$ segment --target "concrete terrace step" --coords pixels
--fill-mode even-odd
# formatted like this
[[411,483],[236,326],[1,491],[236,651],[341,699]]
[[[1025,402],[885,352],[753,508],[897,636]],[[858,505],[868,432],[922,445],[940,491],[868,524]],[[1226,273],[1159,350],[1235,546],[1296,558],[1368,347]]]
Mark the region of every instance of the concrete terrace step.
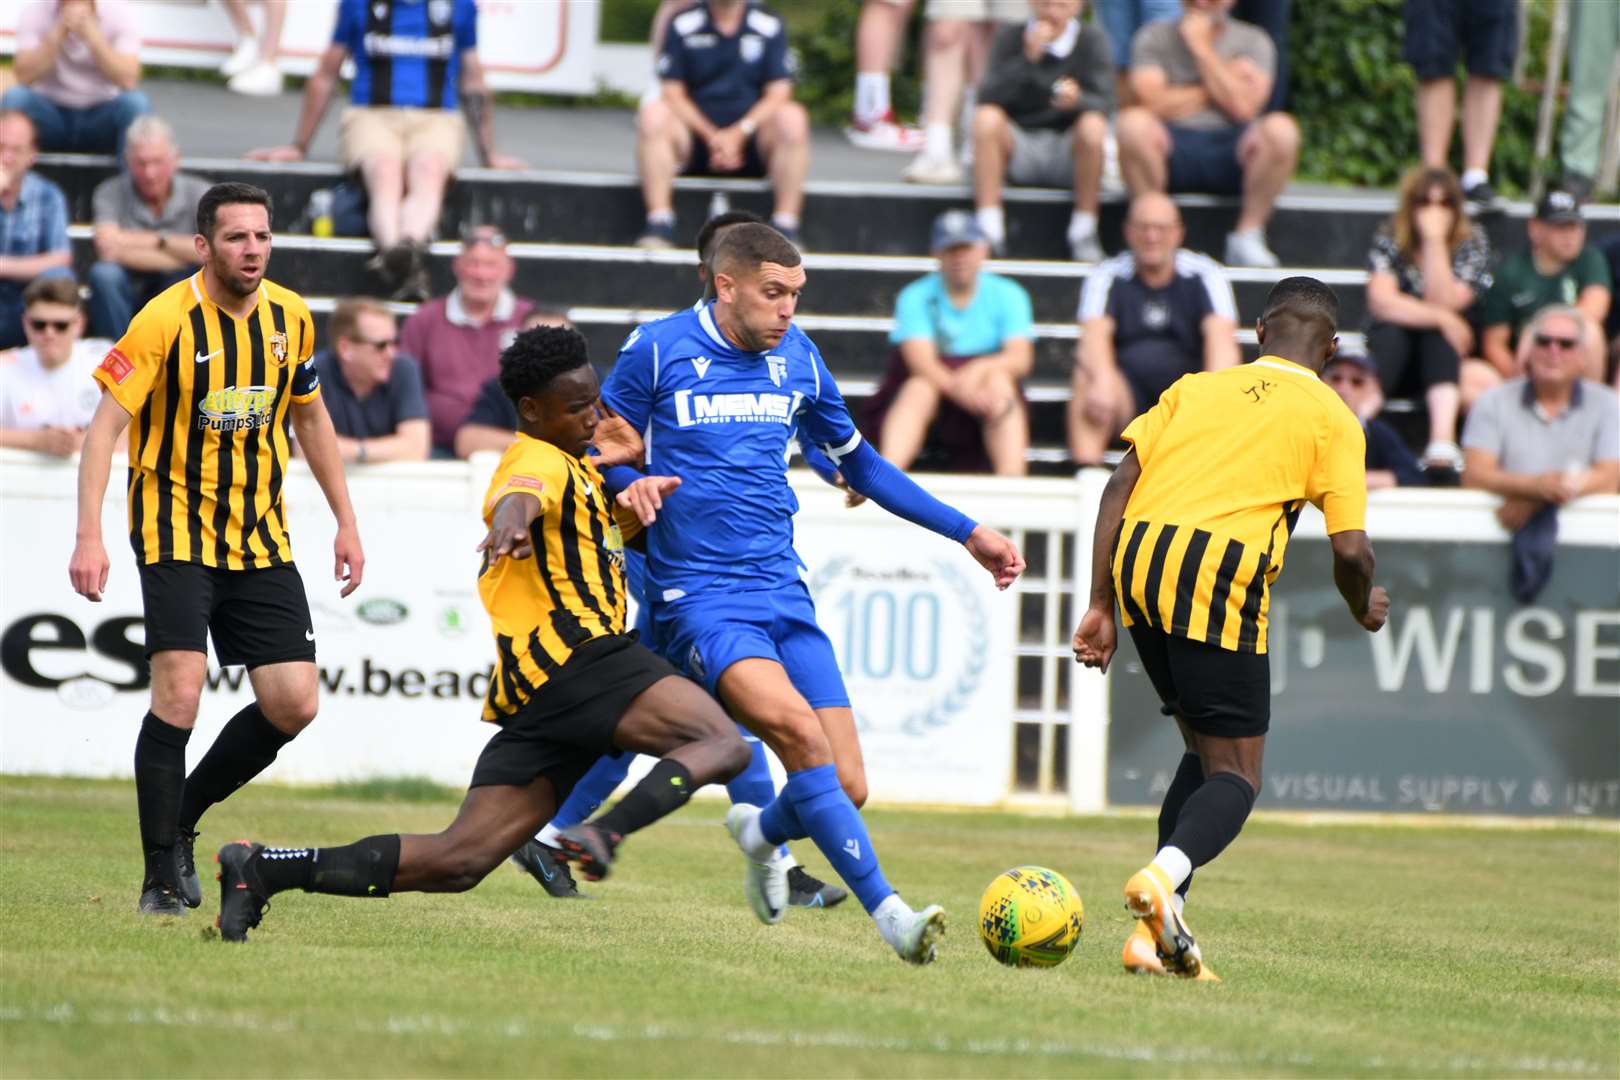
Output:
[[[463,169],[447,198],[440,234],[452,238],[465,223],[495,224],[515,240],[545,243],[619,245],[632,243],[640,229],[644,212],[634,176],[625,174],[534,170],[521,172]],[[972,205],[967,187],[930,188],[870,181],[812,181],[808,186],[802,233],[808,251],[925,255],[930,222],[944,208]],[[1393,196],[1359,193],[1343,195],[1284,195],[1267,232],[1273,248],[1286,265],[1362,268],[1371,233],[1393,208]],[[212,179],[244,179],[265,186],[275,198],[277,220],[284,229],[301,217],[311,191],[332,184],[341,176],[337,166],[317,163],[271,164],[232,159],[187,160],[184,167]],[[1016,258],[1065,259],[1069,194],[1049,189],[1010,189],[1008,193],[1008,254]],[[768,212],[770,195],[764,181],[683,179],[676,182],[677,239],[689,245],[716,192],[724,192],[733,206]],[[73,221],[89,221],[93,185],[113,169],[109,157],[43,154],[39,168],[68,192]],[[1219,255],[1237,209],[1234,200],[1205,196],[1177,196],[1188,226],[1187,246]],[[1487,224],[1494,244],[1515,248],[1523,242],[1522,222],[1531,208],[1521,202]],[[1106,250],[1121,250],[1122,199],[1104,202],[1100,228]],[[1594,236],[1620,231],[1620,205],[1590,208]]]
[[[563,306],[613,304],[674,308],[690,301],[695,291],[694,256],[690,248],[659,251],[596,245],[514,243],[508,246],[517,266],[514,288],[520,294]],[[810,253],[805,257],[810,280],[801,308],[807,313],[889,316],[902,287],[936,267],[933,257]],[[367,293],[380,289],[363,265],[373,252],[369,241],[350,238],[318,238],[278,234],[271,276],[312,295]],[[1030,293],[1036,319],[1043,322],[1073,321],[1082,284],[1093,266],[1066,261],[991,259],[986,268],[1019,281]],[[1341,303],[1341,324],[1359,328],[1365,313],[1365,271],[1327,268],[1235,269],[1228,270],[1238,304],[1239,322],[1251,323],[1260,313],[1266,294],[1277,281],[1295,272],[1317,276],[1335,288]],[[430,269],[436,294],[454,286],[451,264],[459,245],[441,241],[431,247]],[[89,226],[73,226],[76,267],[82,278],[94,257]]]

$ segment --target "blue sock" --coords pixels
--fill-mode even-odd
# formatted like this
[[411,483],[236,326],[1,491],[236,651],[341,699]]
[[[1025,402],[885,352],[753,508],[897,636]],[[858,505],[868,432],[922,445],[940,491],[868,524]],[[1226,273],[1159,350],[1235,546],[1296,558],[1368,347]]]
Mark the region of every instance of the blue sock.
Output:
[[575,785],[572,791],[554,815],[550,824],[560,830],[583,822],[606,800],[624,779],[635,755],[629,752],[622,752],[616,755],[603,755]]
[[762,833],[766,840],[784,850],[788,841],[802,839],[809,834],[801,822],[792,800],[785,789],[762,809],[759,821]]
[[764,807],[772,802],[776,794],[775,788],[763,743],[752,735],[744,733],[744,737],[752,753],[750,764],[735,778],[727,784],[727,790],[732,802]]
[[882,874],[863,819],[839,783],[834,764],[788,773],[782,799],[791,801],[800,822],[839,876],[857,897],[869,915],[884,900],[894,893]]
[[[749,766],[726,786],[732,802],[756,806],[763,808],[775,801],[776,792],[764,744],[739,724],[737,729],[751,749],[751,760]],[[779,845],[779,854],[785,856],[789,853],[784,843]]]

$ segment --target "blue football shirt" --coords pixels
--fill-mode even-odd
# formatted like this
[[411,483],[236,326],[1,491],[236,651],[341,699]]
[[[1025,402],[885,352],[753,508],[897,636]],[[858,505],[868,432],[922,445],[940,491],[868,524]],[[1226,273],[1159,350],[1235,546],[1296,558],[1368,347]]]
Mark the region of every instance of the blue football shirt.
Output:
[[354,61],[355,74],[351,87],[352,105],[456,109],[462,53],[477,46],[477,10],[474,0],[342,0],[332,42],[347,49]]
[[668,498],[647,540],[647,593],[655,600],[720,590],[776,588],[797,581],[802,564],[793,548],[793,516],[799,506],[787,478],[787,444],[795,433],[837,462],[862,441],[836,384],[814,344],[796,326],[768,353],[745,352],[730,344],[715,325],[711,304],[643,325],[630,335],[602,389],[602,399],[643,434],[648,473],[681,477],[682,486]]

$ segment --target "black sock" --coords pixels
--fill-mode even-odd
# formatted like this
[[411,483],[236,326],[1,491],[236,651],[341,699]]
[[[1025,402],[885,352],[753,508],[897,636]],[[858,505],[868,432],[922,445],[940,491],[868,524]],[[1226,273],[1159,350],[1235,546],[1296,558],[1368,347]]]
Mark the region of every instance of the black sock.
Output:
[[[398,833],[369,837],[342,847],[312,849],[309,854],[310,859],[307,883],[300,886],[311,892],[346,896],[383,898],[390,894],[396,875],[400,857],[401,841]],[[264,873],[263,867],[277,860],[265,858],[261,864],[261,877]]]
[[254,867],[266,894],[273,894],[293,888],[305,889],[309,887],[313,871],[315,849],[305,848],[267,848],[260,852],[254,862]]
[[1254,804],[1256,793],[1246,780],[1230,771],[1212,774],[1187,800],[1168,844],[1181,850],[1195,868],[1209,863],[1237,837]]
[[[1165,794],[1158,820],[1158,850],[1166,846],[1175,829],[1182,808],[1188,799],[1205,781],[1201,760],[1196,753],[1186,752],[1183,757],[1175,774]],[[1190,875],[1176,891],[1185,899],[1191,879]]]
[[170,725],[150,711],[144,717],[134,752],[134,770],[140,835],[145,862],[145,887],[158,883],[174,884],[173,848],[177,838],[178,820],[185,777],[185,751],[191,731]]
[[666,758],[659,760],[642,780],[609,811],[601,815],[590,823],[622,837],[644,827],[685,805],[692,795],[694,786],[689,770],[680,762]]
[[279,730],[266,719],[257,702],[252,702],[229,720],[203,758],[185,782],[183,802],[180,807],[179,826],[193,832],[198,821],[209,807],[222,801],[265,769],[275,760],[279,751],[292,737]]

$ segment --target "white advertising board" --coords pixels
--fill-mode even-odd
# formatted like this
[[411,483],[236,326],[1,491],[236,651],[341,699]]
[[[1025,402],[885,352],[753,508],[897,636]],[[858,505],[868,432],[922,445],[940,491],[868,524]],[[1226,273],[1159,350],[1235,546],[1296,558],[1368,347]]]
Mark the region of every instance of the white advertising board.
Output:
[[[575,94],[595,91],[594,56],[600,20],[600,0],[479,0],[479,54],[489,82],[496,89]],[[203,0],[139,0],[143,63],[187,67],[217,67],[232,52],[237,38],[220,4]],[[308,76],[331,41],[338,0],[297,0],[289,4],[278,64],[285,73]],[[52,2],[48,0],[0,0],[0,53],[13,53],[18,15],[25,4]],[[255,22],[263,17],[258,5],[252,5]]]
[[[266,779],[315,783],[383,776],[423,776],[454,787],[464,784],[491,728],[478,719],[490,662],[489,628],[475,589],[479,511],[492,459],[473,464],[399,465],[353,471],[349,480],[367,556],[364,584],[344,601],[331,578],[333,521],[309,472],[295,462],[285,489],[294,550],[310,600],[322,682],[322,709],[316,722],[282,752]],[[874,800],[985,805],[1002,801],[1009,791],[1013,608],[964,550],[870,507],[844,512],[839,495],[807,476],[798,528],[821,620],[848,675]],[[113,567],[104,601],[94,605],[71,592],[65,571],[75,525],[73,466],[6,451],[0,461],[0,772],[113,777],[130,776],[134,740],[148,699],[140,662],[144,640],[138,577],[125,536],[125,503],[116,480],[106,506],[104,532]],[[198,727],[189,751],[193,764],[228,717],[249,701],[250,686],[240,669],[220,670],[211,659]]]

